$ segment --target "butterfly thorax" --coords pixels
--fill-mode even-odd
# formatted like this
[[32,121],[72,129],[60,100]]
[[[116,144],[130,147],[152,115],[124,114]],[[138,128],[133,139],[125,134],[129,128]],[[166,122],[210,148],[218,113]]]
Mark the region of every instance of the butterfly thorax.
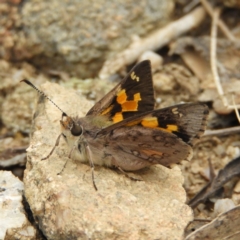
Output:
[[[110,121],[108,121],[106,116],[87,116],[82,118],[74,117],[64,116],[60,122],[62,130],[62,135],[63,135],[71,150],[70,155],[71,158],[82,162],[88,162],[89,157],[85,147],[89,146],[89,140],[91,143],[90,152],[94,145],[94,140],[96,137],[98,132],[104,128],[112,124]],[[98,155],[97,157],[94,157],[94,163],[98,165],[104,165],[102,158]],[[97,146],[97,140],[96,143]],[[101,151],[101,149],[98,150]]]

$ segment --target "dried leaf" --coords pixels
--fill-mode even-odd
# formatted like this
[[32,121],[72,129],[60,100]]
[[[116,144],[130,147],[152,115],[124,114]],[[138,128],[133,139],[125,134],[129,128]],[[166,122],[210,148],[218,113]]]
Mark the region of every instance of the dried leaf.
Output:
[[240,220],[239,216],[240,214],[240,206],[235,207],[231,210],[220,215],[211,222],[203,226],[197,230],[186,237],[185,240],[191,240],[206,239],[204,240],[211,239],[227,239],[236,240],[240,239],[240,228],[239,230]]
[[220,170],[217,176],[205,186],[201,189],[199,193],[198,193],[190,200],[188,204],[193,208],[195,208],[199,203],[204,202],[218,190],[226,183],[232,179],[234,177],[240,174],[240,156],[239,156],[227,164],[224,168]]

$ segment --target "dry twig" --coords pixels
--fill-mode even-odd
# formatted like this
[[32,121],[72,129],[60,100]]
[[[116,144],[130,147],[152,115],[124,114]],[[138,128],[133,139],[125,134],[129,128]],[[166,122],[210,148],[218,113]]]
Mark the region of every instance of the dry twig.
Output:
[[234,99],[234,95],[232,93],[232,99],[235,112],[236,115],[239,123],[240,123],[240,117],[238,109]]
[[211,32],[210,53],[210,58],[211,68],[217,91],[223,102],[226,107],[227,103],[226,100],[224,97],[224,92],[220,83],[220,79],[218,74],[217,65],[216,49],[217,45],[217,24],[216,24],[219,18],[220,11],[218,8],[215,12],[214,10],[212,25]]
[[227,99],[224,93],[220,80],[217,67],[217,58],[216,54],[217,40],[217,23],[219,19],[220,11],[221,10],[217,9],[213,12],[213,18],[211,32],[210,54],[210,58],[211,68],[213,76],[214,81],[219,95],[223,103],[223,105],[230,109],[235,109],[240,107],[240,105],[235,105],[237,104],[231,105],[229,104]]
[[131,64],[136,61],[141,54],[148,50],[156,50],[162,47],[167,44],[174,39],[183,34],[198,26],[204,19],[206,14],[203,7],[199,7],[194,10],[188,14],[181,18],[154,32],[146,38],[138,40],[137,42],[133,42],[129,47],[129,48],[119,53],[112,59],[107,60],[104,64],[99,74],[100,78],[106,78],[112,74],[113,74],[123,67],[127,65]]
[[[231,33],[225,23],[220,19],[218,19],[217,22],[218,27],[219,27],[227,38],[232,41],[236,41],[236,40],[235,36]],[[208,1],[206,0],[201,0],[201,2],[203,6],[209,15],[213,18],[214,18],[214,11],[212,7]]]
[[205,137],[216,136],[224,136],[233,134],[240,133],[240,126],[236,126],[236,127],[227,128],[215,130],[206,130],[203,136]]

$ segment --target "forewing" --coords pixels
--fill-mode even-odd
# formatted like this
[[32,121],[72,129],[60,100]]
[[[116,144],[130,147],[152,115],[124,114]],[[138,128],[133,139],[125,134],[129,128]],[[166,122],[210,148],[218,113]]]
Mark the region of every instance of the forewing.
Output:
[[192,146],[197,138],[198,140],[204,132],[206,125],[206,121],[208,113],[208,109],[206,105],[197,103],[190,103],[188,104],[182,104],[169,107],[152,111],[151,112],[143,113],[133,117],[131,117],[120,122],[109,126],[101,130],[98,134],[99,136],[102,135],[112,134],[111,132],[118,128],[123,127],[130,128],[134,126],[139,126],[143,129],[152,129],[158,130],[159,134],[162,132],[172,133],[183,141]]
[[114,123],[121,121],[131,116],[134,116],[140,113],[153,110],[155,102],[153,89],[150,60],[145,60],[136,65],[120,83],[99,101],[89,111],[86,115],[92,115],[94,116],[99,115],[103,115],[108,117],[108,119]]

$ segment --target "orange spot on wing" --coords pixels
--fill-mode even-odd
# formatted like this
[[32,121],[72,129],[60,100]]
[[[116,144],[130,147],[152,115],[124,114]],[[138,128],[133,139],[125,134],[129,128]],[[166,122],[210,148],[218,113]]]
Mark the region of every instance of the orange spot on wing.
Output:
[[122,110],[123,112],[130,111],[137,111],[138,109],[138,103],[134,101],[128,101],[124,103],[120,106],[122,106]]
[[159,127],[159,125],[157,117],[148,117],[150,118],[145,118],[141,121],[141,125],[145,127],[154,128],[165,131],[170,132],[174,132],[178,131],[178,126],[173,124],[168,124],[166,128],[162,127]]
[[136,93],[135,95],[134,93],[134,101],[138,101],[137,102],[141,100],[142,100],[141,97],[140,93]]
[[178,131],[178,126],[176,125],[167,125],[167,130],[172,131],[170,132],[177,131]]
[[117,102],[120,104],[122,104],[126,102],[127,100],[127,96],[125,90],[126,89],[122,89],[117,95]]
[[134,94],[134,100],[127,101],[127,97],[128,97],[126,93],[125,89],[122,89],[117,95],[117,99],[116,99],[119,104],[121,105],[122,109],[123,112],[132,111],[137,111],[138,109],[138,101],[142,100],[141,99],[141,97],[140,93],[138,93]]
[[121,112],[117,112],[112,118],[113,122],[115,123],[119,122],[123,120],[123,116]]
[[178,131],[178,126],[176,125],[167,125],[167,127],[165,128],[161,128],[159,127],[158,129],[169,132],[171,133],[175,131],[175,132]]
[[154,128],[158,127],[158,121],[156,117],[150,117],[148,118],[144,118],[141,122],[142,126],[147,127]]
[[163,154],[164,153],[155,150],[149,149],[142,149],[141,152],[142,152],[148,156],[155,155],[157,155],[162,156]]

